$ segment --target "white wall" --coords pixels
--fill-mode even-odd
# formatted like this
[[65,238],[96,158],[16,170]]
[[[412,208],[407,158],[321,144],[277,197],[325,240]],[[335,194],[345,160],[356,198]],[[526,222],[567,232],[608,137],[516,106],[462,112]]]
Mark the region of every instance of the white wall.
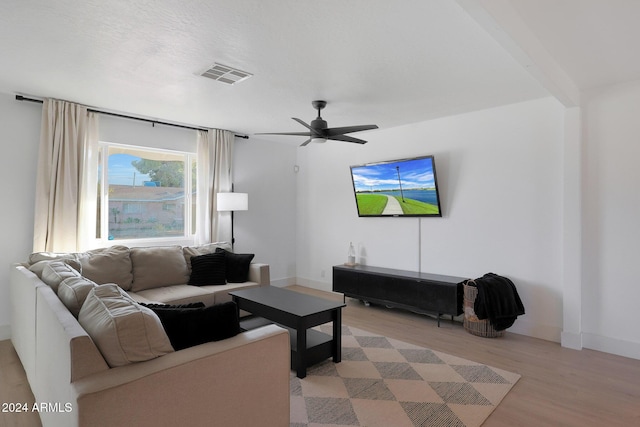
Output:
[[291,145],[266,141],[251,136],[249,140],[236,140],[234,155],[234,175],[235,191],[248,193],[249,201],[249,211],[234,212],[235,251],[241,253],[254,253],[256,262],[269,263],[272,285],[285,286],[295,283],[296,270],[295,261],[296,185],[294,168],[296,157],[296,147]]
[[[370,265],[467,277],[478,277],[489,271],[513,278],[528,314],[519,317],[511,331],[552,340],[559,341],[562,328],[562,167],[564,108],[554,99],[549,98],[400,127],[361,134],[369,143],[363,146],[343,143],[311,144],[304,150],[299,150],[297,264],[299,283],[330,291],[332,265],[345,263],[349,242],[353,241],[366,263]],[[360,218],[357,214],[348,165],[416,156],[434,154],[444,214],[443,218]]]
[[584,243],[583,300],[583,338],[584,346],[640,359],[640,338],[637,316],[640,297],[640,224],[640,80],[628,84],[612,87],[590,94],[585,108],[586,128],[586,158],[584,170],[584,220],[583,239]]
[[0,200],[2,200],[2,214],[0,224],[0,282],[0,340],[10,338],[9,324],[10,320],[9,291],[9,265],[26,259],[32,248],[33,244],[34,196],[35,191],[36,169],[40,131],[41,106],[27,102],[16,102],[14,95],[0,93],[0,144],[2,151],[0,158]]

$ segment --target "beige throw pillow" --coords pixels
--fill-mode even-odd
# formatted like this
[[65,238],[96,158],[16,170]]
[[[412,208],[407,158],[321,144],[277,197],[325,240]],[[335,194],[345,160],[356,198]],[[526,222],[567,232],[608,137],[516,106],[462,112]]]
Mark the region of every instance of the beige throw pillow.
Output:
[[188,283],[189,279],[189,274],[187,266],[181,246],[158,246],[156,247],[139,247],[131,248],[131,259],[133,267],[133,281],[131,289],[134,293],[147,289],[176,285],[183,285]]
[[173,352],[173,348],[157,315],[149,309],[138,304],[127,295],[120,287],[114,284],[98,285],[90,291],[79,313],[78,321],[94,341],[110,367],[116,367],[152,359]]
[[71,313],[77,318],[81,308],[85,301],[89,293],[97,284],[89,279],[82,277],[69,277],[60,283],[57,293],[59,298]]
[[65,279],[72,277],[80,277],[80,273],[64,261],[51,261],[46,263],[42,271],[41,280],[52,288],[57,293],[59,285]]
[[50,261],[70,259],[77,259],[78,255],[77,253],[67,253],[45,252],[36,252],[29,255],[29,264],[32,265],[44,261]]
[[91,250],[81,254],[79,259],[82,266],[82,275],[87,278],[99,284],[114,283],[118,285],[125,290],[130,290],[133,277],[132,274],[132,265],[128,247],[119,245],[111,247]]

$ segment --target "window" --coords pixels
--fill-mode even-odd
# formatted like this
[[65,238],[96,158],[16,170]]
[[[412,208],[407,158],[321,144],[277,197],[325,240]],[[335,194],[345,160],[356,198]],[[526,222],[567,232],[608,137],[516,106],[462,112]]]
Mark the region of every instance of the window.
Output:
[[97,239],[112,240],[152,239],[160,238],[169,239],[191,237],[195,231],[195,211],[196,167],[195,154],[173,151],[144,148],[108,143],[101,143],[99,156],[97,224],[96,231]]
[[123,213],[126,214],[138,214],[142,213],[143,206],[142,203],[136,203],[124,202],[122,203],[123,209]]

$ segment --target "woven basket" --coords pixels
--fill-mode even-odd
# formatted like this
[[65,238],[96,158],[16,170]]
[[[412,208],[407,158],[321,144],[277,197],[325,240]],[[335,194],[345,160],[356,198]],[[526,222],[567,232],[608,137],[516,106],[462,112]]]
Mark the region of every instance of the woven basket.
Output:
[[480,320],[477,316],[474,309],[474,305],[477,295],[477,287],[469,285],[465,283],[463,284],[464,292],[464,312],[463,325],[466,330],[470,333],[477,336],[492,338],[504,336],[505,331],[496,331],[491,325],[488,319]]

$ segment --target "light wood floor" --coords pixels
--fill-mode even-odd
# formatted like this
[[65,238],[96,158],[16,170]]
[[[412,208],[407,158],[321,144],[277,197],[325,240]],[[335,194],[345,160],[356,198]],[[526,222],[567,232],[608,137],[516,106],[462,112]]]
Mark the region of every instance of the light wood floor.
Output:
[[[590,350],[577,351],[563,348],[558,344],[507,332],[503,338],[491,339],[478,337],[468,334],[459,322],[442,321],[439,329],[434,318],[404,311],[373,306],[367,307],[357,300],[347,299],[347,306],[343,311],[343,323],[352,326],[517,373],[523,376],[484,424],[485,427],[506,426],[640,426],[640,361]],[[0,402],[25,402],[32,404],[34,400],[25,377],[24,371],[10,341],[0,341]],[[0,413],[0,427],[28,427],[41,425],[35,414],[20,414]],[[330,299],[342,300],[340,295],[293,285],[290,289]]]
[[[372,306],[366,307],[359,301],[347,298],[347,306],[343,310],[343,323],[355,327],[520,374],[522,377],[484,424],[483,427],[544,426],[582,427],[589,426],[640,426],[640,361],[590,350],[579,351],[562,348],[559,344],[507,332],[504,337],[492,339],[473,336],[464,330],[460,322],[442,321],[439,329],[434,318],[404,311]],[[342,296],[293,285],[290,289],[330,299],[342,300]]]
[[[24,369],[12,345],[10,340],[0,341],[0,405],[12,403],[26,403],[30,409],[34,402],[34,397],[29,386]],[[0,410],[0,427],[36,427],[41,426],[40,420],[37,413],[31,412],[22,413],[14,412],[4,412],[5,409],[11,409],[2,407]]]

